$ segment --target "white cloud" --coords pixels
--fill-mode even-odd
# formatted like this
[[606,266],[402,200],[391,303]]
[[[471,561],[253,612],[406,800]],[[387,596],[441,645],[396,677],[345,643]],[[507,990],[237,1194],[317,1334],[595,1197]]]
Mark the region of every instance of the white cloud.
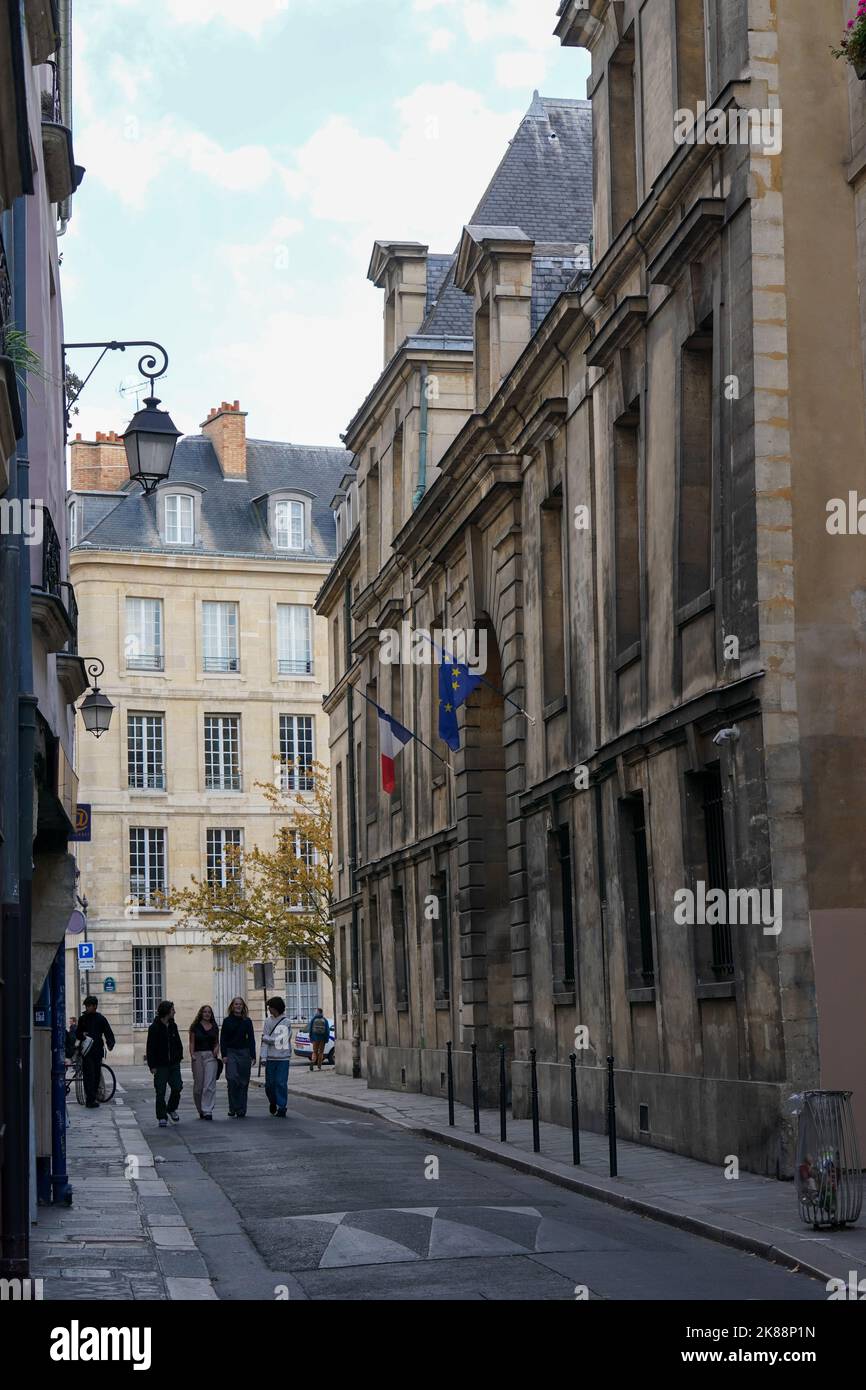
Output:
[[135,104],[142,89],[151,83],[153,75],[150,69],[139,64],[133,64],[121,54],[116,53],[111,56],[108,66],[109,76],[127,103]]
[[450,50],[456,41],[456,35],[453,31],[443,27],[439,27],[430,34],[428,41],[428,46],[431,52],[436,53],[444,53]]
[[523,112],[494,113],[480,94],[455,83],[423,84],[395,104],[398,121],[392,140],[366,135],[344,117],[331,117],[298,151],[285,179],[288,192],[305,204],[312,216],[340,224],[350,230],[357,261],[367,254],[375,237],[411,238],[424,241],[437,251],[453,248],[487,181],[501,158]]
[[525,93],[542,85],[545,76],[547,64],[544,55],[527,50],[499,54],[495,60],[495,73],[497,85],[511,89],[519,89]]
[[204,24],[218,20],[231,27],[238,29],[257,37],[268,23],[285,15],[289,7],[289,0],[168,0],[168,16],[179,24]]
[[248,191],[260,188],[279,176],[279,168],[269,151],[261,146],[243,146],[229,151],[201,132],[181,127],[169,116],[151,125],[142,124],[136,115],[119,113],[112,119],[97,119],[81,127],[76,135],[76,151],[87,168],[88,177],[109,187],[121,201],[129,206],[142,207],[145,203],[149,186],[172,165],[182,165],[216,185],[232,192]]

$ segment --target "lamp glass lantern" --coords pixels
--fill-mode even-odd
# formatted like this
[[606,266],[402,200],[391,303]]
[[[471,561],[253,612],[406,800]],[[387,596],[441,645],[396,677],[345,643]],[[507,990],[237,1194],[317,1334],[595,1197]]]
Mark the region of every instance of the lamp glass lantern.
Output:
[[145,399],[143,406],[134,416],[122,437],[126,453],[130,477],[141,485],[145,494],[153,492],[159,484],[168,478],[177,441],[181,434],[175,425],[167,411],[158,409],[160,402],[156,397],[152,396]]
[[94,661],[88,664],[88,673],[93,680],[91,689],[79,707],[86,730],[98,738],[108,731],[114,707],[108,698],[95,682],[105,669],[102,661]]

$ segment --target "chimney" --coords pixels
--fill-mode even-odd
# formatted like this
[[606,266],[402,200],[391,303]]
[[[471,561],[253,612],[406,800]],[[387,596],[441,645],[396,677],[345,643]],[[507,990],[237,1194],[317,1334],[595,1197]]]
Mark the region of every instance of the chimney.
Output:
[[128,483],[130,478],[125,449],[122,439],[112,430],[108,433],[97,432],[94,441],[84,441],[79,432],[71,444],[71,487],[73,491],[119,491]]
[[240,410],[239,401],[231,403],[223,401],[219,407],[211,409],[206,420],[201,425],[202,432],[209,438],[216,452],[223,476],[227,478],[246,478],[246,448],[245,425],[246,413]]
[[422,324],[426,312],[428,247],[419,243],[377,241],[374,246],[367,278],[385,293],[384,314],[384,360],[386,365],[405,339],[415,333]]

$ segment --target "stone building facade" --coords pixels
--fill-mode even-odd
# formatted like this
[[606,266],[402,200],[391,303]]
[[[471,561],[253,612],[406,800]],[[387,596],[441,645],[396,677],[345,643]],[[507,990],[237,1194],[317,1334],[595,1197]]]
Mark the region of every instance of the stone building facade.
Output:
[[[79,745],[81,801],[92,806],[90,841],[76,846],[96,967],[79,981],[75,937],[67,937],[68,980],[73,1000],[93,990],[113,1025],[120,1063],[143,1061],[147,1027],[160,998],[171,997],[184,1027],[204,1002],[222,1016],[235,993],[245,994],[256,1022],[265,1016],[262,990],[254,991],[252,968],[238,964],[202,930],[180,929],[159,900],[159,892],[231,872],[231,846],[271,848],[278,822],[260,786],[282,775],[276,759],[289,759],[295,769],[284,789],[302,798],[306,763],[327,760],[327,721],[321,709],[327,662],[327,627],[313,612],[314,598],[335,557],[335,524],[330,499],[349,462],[343,450],[246,439],[246,417],[237,404],[224,402],[204,420],[201,434],[179,440],[169,480],[147,499],[131,486],[123,443],[112,433],[72,444],[72,568],[79,602],[82,651],[98,651],[106,667],[99,684],[116,708],[108,735]],[[314,1007],[333,1008],[330,981],[304,955],[274,963],[274,991],[285,995],[291,1017],[306,1020]]]
[[[850,159],[848,78],[829,56],[844,7],[729,0],[564,0],[554,18],[561,42],[591,51],[588,106],[535,100],[439,286],[442,258],[426,256],[427,317],[417,325],[420,248],[379,242],[370,277],[386,290],[386,368],[344,437],[355,458],[357,516],[318,603],[332,624],[331,759],[347,790],[347,816],[334,841],[343,864],[337,913],[344,1033],[338,1062],[377,1083],[444,1094],[445,1042],[455,1042],[459,1093],[468,1097],[469,1043],[478,1043],[483,1096],[493,1099],[499,1044],[509,1053],[515,1114],[528,1114],[528,1049],[537,1051],[542,1116],[567,1120],[569,1053],[578,1055],[582,1123],[604,1129],[607,1057],[614,1057],[620,1133],[717,1163],[735,1153],[744,1167],[777,1175],[792,1169],[788,1095],[816,1085],[853,1089],[861,1141],[866,1127],[862,1000],[866,976],[862,798],[857,796],[866,748],[859,712],[864,664],[861,538],[830,533],[827,506],[863,484],[863,358],[857,294],[859,163]],[[436,667],[382,664],[379,635],[407,619],[414,628],[467,629],[487,635],[488,680],[460,711],[460,751],[452,756],[436,737]],[[404,751],[393,797],[379,792],[375,721],[366,695],[451,759],[450,772],[416,742]],[[410,309],[395,342],[393,304],[411,279]],[[591,272],[582,269],[589,189],[593,198]],[[720,113],[694,140],[682,114]],[[859,83],[849,91],[854,131],[863,127]]]

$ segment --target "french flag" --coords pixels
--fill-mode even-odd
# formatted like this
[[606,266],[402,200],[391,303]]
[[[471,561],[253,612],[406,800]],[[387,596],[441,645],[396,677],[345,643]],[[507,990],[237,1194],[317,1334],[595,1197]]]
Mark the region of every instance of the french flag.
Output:
[[395,790],[395,760],[400,751],[413,737],[412,733],[376,704],[379,727],[379,739],[383,790],[390,796]]

